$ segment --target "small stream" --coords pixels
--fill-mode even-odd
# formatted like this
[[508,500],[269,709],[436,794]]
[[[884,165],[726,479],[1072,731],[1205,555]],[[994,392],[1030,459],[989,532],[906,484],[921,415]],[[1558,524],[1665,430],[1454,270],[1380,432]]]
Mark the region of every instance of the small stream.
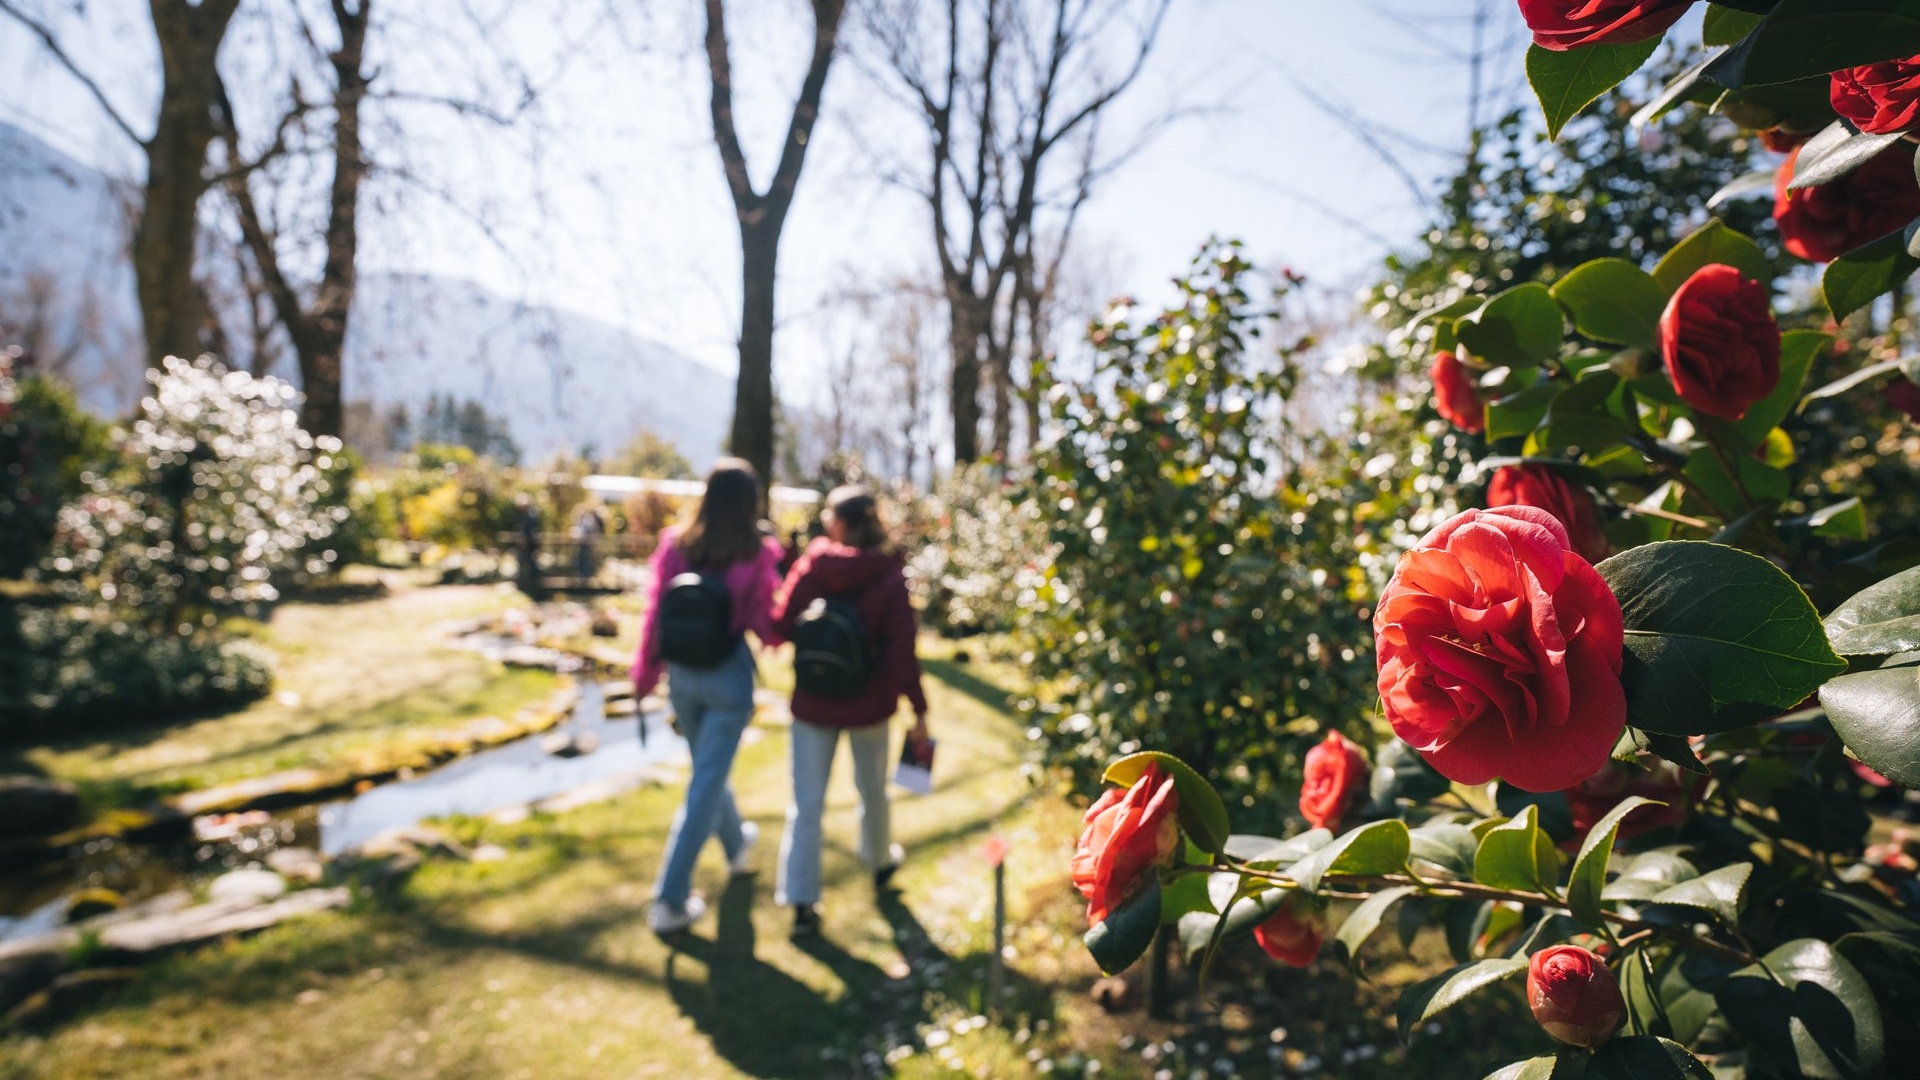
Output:
[[[228,871],[259,865],[277,847],[312,847],[331,857],[365,842],[382,832],[437,817],[484,814],[540,801],[686,758],[686,744],[672,729],[664,708],[637,716],[607,717],[604,691],[597,682],[587,681],[570,718],[553,729],[463,757],[433,771],[376,786],[351,798],[275,813],[257,812],[196,821],[195,836],[159,844],[100,839],[75,849],[64,858],[10,872],[0,886],[0,941],[46,932],[59,926],[69,897],[83,888],[107,888],[135,901]],[[549,753],[544,743],[556,734],[597,741],[597,748],[570,758]],[[644,747],[638,734],[643,721],[648,731]]]

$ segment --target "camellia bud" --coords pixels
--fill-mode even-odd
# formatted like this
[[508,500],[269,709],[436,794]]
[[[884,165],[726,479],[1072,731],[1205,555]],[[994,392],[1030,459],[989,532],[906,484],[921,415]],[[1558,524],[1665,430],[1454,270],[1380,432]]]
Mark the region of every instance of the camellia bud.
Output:
[[1603,1044],[1619,1029],[1625,1017],[1625,1003],[1615,977],[1596,954],[1579,946],[1563,945],[1542,950],[1532,956],[1527,979],[1528,1001],[1536,1021],[1556,1040],[1571,1045],[1592,1048]]

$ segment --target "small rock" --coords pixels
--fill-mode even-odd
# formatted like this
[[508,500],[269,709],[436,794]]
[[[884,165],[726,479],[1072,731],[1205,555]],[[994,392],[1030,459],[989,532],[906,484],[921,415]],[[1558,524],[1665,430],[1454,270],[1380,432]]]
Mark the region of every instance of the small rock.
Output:
[[601,684],[601,690],[605,701],[631,700],[634,696],[634,686],[631,680],[621,679],[610,680]]
[[302,884],[316,884],[325,877],[325,862],[318,850],[302,847],[283,847],[274,850],[268,854],[266,861],[269,868],[291,882]]
[[123,895],[111,889],[95,887],[80,890],[67,898],[64,919],[68,924],[124,908],[128,902]]
[[553,732],[544,737],[541,744],[543,751],[550,755],[565,758],[579,757],[591,753],[598,748],[599,742],[598,736],[590,732]]
[[636,715],[639,711],[639,704],[633,698],[629,697],[608,700],[603,709],[604,715],[610,718],[622,717]]
[[46,836],[59,832],[76,824],[81,812],[81,801],[74,785],[62,781],[27,775],[0,776],[0,837]]
[[263,902],[277,898],[288,890],[287,881],[278,874],[268,870],[234,870],[215,878],[209,886],[208,891],[209,898],[216,902],[241,901]]
[[297,1005],[308,1006],[315,1005],[325,1000],[326,994],[320,990],[313,987],[300,992],[295,999]]
[[475,863],[490,863],[505,860],[509,854],[505,848],[499,845],[490,843],[485,843],[473,848],[471,855],[471,861]]
[[591,636],[612,638],[618,636],[620,630],[618,621],[612,616],[604,612],[596,612],[590,624]]

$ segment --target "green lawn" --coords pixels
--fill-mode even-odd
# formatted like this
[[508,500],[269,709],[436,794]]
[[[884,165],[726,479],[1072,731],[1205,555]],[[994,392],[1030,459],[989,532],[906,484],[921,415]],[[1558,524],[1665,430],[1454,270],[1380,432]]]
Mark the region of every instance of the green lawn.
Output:
[[97,806],[142,802],[155,793],[191,789],[291,768],[334,765],[415,732],[451,725],[476,716],[505,715],[543,700],[557,684],[550,673],[501,668],[476,654],[449,647],[436,627],[449,620],[488,614],[525,601],[494,586],[441,586],[402,589],[382,599],[339,603],[289,603],[277,608],[259,636],[281,659],[274,694],[240,711],[161,724],[129,723],[92,736],[36,746],[0,746],[0,771],[39,772],[77,782]]

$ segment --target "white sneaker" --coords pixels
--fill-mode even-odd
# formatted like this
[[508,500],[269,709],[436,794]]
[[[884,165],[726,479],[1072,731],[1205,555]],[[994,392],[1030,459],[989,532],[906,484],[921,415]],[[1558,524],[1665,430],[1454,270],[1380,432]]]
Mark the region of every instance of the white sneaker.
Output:
[[649,916],[649,925],[653,932],[663,936],[683,931],[706,913],[707,905],[703,898],[696,894],[690,895],[684,907],[677,908],[658,900],[653,902]]
[[745,876],[756,872],[756,868],[752,864],[752,859],[760,834],[760,830],[757,824],[752,822],[742,822],[742,845],[729,862],[729,874],[733,877]]

